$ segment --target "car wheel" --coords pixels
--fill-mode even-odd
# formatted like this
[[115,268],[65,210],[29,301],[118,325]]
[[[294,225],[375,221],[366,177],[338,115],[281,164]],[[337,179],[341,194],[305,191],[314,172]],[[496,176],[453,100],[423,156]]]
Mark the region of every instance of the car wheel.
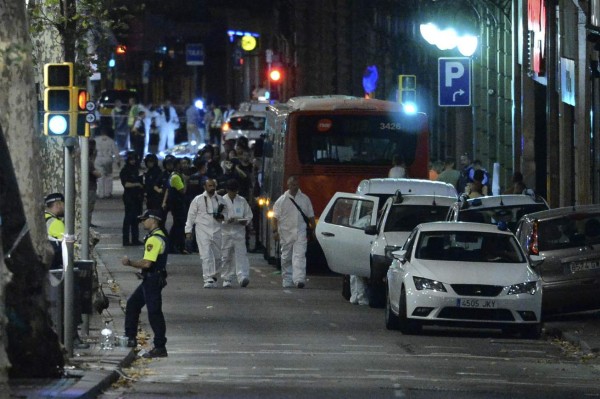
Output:
[[400,318],[392,311],[391,306],[389,293],[386,289],[386,296],[385,319],[385,325],[388,330],[400,330]]
[[521,335],[523,338],[536,340],[540,338],[542,334],[542,324],[540,323],[536,323],[536,324],[524,326],[521,329]]
[[421,328],[421,323],[408,319],[407,315],[406,296],[405,288],[402,287],[400,298],[399,307],[399,313],[398,318],[399,324],[399,328],[402,333],[407,335],[416,334],[420,332]]

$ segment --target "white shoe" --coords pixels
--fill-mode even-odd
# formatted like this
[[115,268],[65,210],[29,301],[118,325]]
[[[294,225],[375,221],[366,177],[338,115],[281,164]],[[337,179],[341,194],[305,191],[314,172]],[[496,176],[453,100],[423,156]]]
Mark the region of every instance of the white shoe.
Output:
[[203,287],[206,288],[215,288],[216,286],[214,282],[208,281],[209,282],[205,282]]
[[291,282],[283,282],[282,286],[284,287],[282,288],[295,288],[295,285]]
[[232,283],[229,281],[224,281],[223,283],[223,287],[226,288],[232,287]]

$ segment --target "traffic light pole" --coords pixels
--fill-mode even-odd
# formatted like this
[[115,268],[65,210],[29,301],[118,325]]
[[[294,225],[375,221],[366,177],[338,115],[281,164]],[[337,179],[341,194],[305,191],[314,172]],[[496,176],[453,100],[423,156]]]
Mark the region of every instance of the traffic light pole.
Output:
[[[81,260],[89,260],[89,225],[90,221],[89,214],[89,137],[80,137],[79,139],[81,158],[80,160],[81,164],[81,252]],[[82,328],[82,333],[85,335],[89,335],[89,315],[82,313],[82,319],[83,323]]]
[[75,183],[74,174],[73,151],[75,144],[75,139],[71,137],[65,137],[64,142],[65,187],[65,231],[64,235],[66,244],[67,254],[67,262],[64,266],[64,326],[63,331],[65,348],[69,357],[73,357],[74,337],[74,263],[74,238],[75,192],[74,187]]

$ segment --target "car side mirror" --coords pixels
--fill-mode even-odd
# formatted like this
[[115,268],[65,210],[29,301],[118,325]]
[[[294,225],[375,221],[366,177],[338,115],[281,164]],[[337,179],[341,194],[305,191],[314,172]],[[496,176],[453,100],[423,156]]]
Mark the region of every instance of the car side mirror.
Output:
[[405,250],[400,250],[392,252],[392,256],[396,259],[402,263],[405,263],[406,261],[406,257],[407,251]]
[[530,255],[529,257],[532,268],[534,268],[534,269],[541,265],[545,259],[545,258],[539,255]]
[[378,233],[377,226],[375,225],[370,225],[366,227],[364,231],[365,231],[365,234],[370,235],[377,235]]

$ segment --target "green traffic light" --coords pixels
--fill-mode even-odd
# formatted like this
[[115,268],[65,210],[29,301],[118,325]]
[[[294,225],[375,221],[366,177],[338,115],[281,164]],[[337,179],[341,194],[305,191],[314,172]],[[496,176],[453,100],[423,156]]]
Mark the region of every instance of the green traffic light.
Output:
[[56,136],[68,135],[68,126],[67,115],[59,114],[48,115],[48,124],[49,134]]

